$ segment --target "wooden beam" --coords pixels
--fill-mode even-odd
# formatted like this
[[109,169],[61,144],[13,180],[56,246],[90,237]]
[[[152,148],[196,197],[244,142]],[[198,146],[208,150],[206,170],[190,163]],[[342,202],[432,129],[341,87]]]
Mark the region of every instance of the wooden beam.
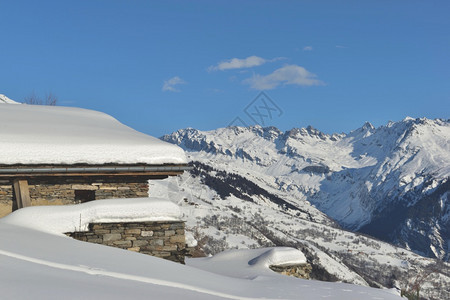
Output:
[[18,209],[31,206],[30,193],[29,195],[28,181],[25,179],[15,179],[13,185],[16,198],[17,204]]
[[159,172],[155,172],[151,171],[149,172],[136,172],[110,173],[106,172],[98,173],[93,173],[88,172],[84,173],[29,173],[7,174],[0,174],[0,178],[4,178],[25,177],[23,176],[32,177],[62,177],[60,176],[69,177],[80,177],[108,176],[112,177],[119,176],[117,177],[124,176],[132,176],[136,177],[143,176],[157,177],[162,176],[173,176],[182,175],[183,171]]

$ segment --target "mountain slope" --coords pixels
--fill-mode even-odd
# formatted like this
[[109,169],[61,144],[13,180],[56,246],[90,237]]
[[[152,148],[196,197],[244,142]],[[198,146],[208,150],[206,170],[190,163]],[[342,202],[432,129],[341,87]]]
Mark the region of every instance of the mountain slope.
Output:
[[277,201],[279,194],[275,191],[268,191],[237,174],[213,168],[200,162],[192,162],[193,170],[179,177],[149,182],[151,196],[168,198],[179,205],[183,212],[187,231],[192,233],[199,242],[200,248],[207,254],[216,254],[226,249],[237,248],[256,248],[276,246],[287,246],[299,249],[306,255],[308,261],[312,266],[311,279],[327,281],[342,281],[360,285],[387,288],[393,287],[414,293],[420,290],[420,295],[429,299],[445,299],[450,297],[450,281],[449,264],[420,256],[411,252],[365,236],[340,229],[314,208],[287,206]]
[[193,129],[180,130],[161,139],[179,145],[187,151],[191,160],[241,176],[301,209],[300,214],[307,212],[313,221],[330,225],[335,220],[344,228],[368,233],[386,241],[392,242],[428,256],[448,260],[450,238],[448,230],[450,224],[448,180],[450,176],[450,120],[436,120],[407,118],[398,122],[392,122],[376,129],[369,123],[347,134],[327,135],[311,127],[282,132],[274,127],[264,128],[257,126],[247,128],[233,127],[204,132]]

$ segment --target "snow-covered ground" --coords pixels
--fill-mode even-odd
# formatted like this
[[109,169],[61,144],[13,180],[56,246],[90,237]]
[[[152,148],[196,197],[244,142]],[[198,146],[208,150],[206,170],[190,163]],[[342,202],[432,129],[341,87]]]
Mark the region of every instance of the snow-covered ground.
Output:
[[371,285],[388,287],[395,286],[409,291],[417,281],[421,289],[421,295],[429,299],[439,299],[450,295],[449,284],[448,264],[437,266],[435,260],[423,257],[412,252],[372,238],[331,226],[313,214],[313,221],[295,211],[281,209],[260,195],[253,195],[250,201],[233,196],[221,198],[217,193],[202,182],[202,175],[195,177],[187,172],[180,177],[157,181],[150,181],[150,195],[168,198],[181,206],[184,217],[187,221],[187,229],[194,234],[207,253],[215,254],[226,249],[250,249],[280,245],[289,245],[309,252],[308,261],[318,267],[322,268],[337,280],[365,286]]
[[[67,237],[62,233],[67,229],[63,224],[57,234],[55,226],[58,222],[49,222],[51,228],[45,228],[45,222],[35,219],[37,211],[33,208],[24,208],[6,218],[0,220],[0,290],[2,299],[188,299],[323,299],[400,299],[395,291],[377,289],[342,283],[331,283],[299,279],[278,274],[268,270],[268,264],[281,264],[304,261],[303,253],[291,248],[275,248],[229,252],[196,261],[192,258],[186,266],[150,256],[105,246],[81,242]],[[62,218],[67,219],[64,223],[75,224],[79,219],[79,207],[69,205]],[[46,216],[60,213],[59,207],[40,207],[39,214]],[[107,202],[111,201],[111,207],[120,206],[118,200],[105,200],[102,204],[104,208],[109,206]],[[109,211],[111,220],[119,218],[114,209]],[[138,203],[134,208],[138,211],[142,209],[142,203]]]
[[100,112],[84,109],[68,107],[32,105],[12,105],[11,100],[3,96],[0,100],[0,164],[8,165],[17,164],[103,164],[107,163],[126,164],[182,164],[186,163],[186,158],[183,150],[176,146],[139,132],[121,123],[109,115]]

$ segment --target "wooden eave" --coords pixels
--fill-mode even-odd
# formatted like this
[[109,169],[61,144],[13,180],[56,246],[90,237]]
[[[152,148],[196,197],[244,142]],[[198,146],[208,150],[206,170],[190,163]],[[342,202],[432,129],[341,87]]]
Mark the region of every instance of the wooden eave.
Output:
[[126,165],[112,164],[90,165],[83,164],[69,165],[39,165],[0,165],[0,178],[13,178],[36,177],[51,177],[62,176],[66,177],[107,176],[134,176],[157,177],[175,176],[181,174],[186,170],[190,169],[187,164],[146,165],[144,164]]

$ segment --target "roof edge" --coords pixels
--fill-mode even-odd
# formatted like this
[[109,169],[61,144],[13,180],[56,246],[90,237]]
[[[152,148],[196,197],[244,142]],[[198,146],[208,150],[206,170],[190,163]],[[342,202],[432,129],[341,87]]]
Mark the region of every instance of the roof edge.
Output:
[[41,176],[58,174],[62,174],[67,176],[73,174],[100,175],[102,174],[109,175],[113,174],[118,175],[124,174],[125,175],[176,175],[192,169],[186,163],[181,165],[82,165],[78,166],[72,165],[55,165],[51,166],[33,165],[8,166],[4,165],[0,166],[0,177],[11,176]]

